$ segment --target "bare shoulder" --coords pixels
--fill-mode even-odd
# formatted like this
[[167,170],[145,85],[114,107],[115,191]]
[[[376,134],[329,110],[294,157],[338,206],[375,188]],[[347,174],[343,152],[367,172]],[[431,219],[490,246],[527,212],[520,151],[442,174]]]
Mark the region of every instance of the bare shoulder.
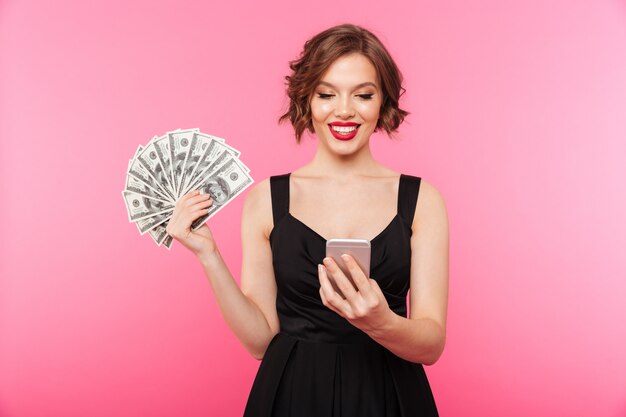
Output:
[[260,228],[266,238],[269,238],[269,234],[273,226],[272,211],[271,194],[270,179],[266,178],[253,185],[248,192],[245,199],[243,208],[242,221],[249,224],[253,223],[257,229]]
[[436,187],[436,186],[422,178],[420,181],[420,185],[418,197],[416,205],[415,215],[413,221],[413,229],[416,229],[420,223],[431,223],[438,220],[438,221],[447,223],[447,210],[444,197],[440,191]]

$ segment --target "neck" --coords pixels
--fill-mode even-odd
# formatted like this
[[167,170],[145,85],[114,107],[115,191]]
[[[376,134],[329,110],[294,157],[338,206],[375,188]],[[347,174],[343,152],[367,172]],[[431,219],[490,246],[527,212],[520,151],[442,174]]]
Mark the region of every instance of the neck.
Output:
[[314,157],[311,162],[307,164],[309,172],[317,174],[321,176],[340,179],[347,179],[364,176],[371,176],[377,172],[381,166],[372,156],[369,143],[353,154],[343,155],[331,151],[327,148],[323,146],[318,146]]

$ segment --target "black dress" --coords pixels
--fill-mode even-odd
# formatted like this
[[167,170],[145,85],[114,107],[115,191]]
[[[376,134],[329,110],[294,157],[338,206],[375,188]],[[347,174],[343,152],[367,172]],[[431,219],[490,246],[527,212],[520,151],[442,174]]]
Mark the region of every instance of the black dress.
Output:
[[[289,213],[289,173],[270,177],[274,226],[269,237],[272,251],[277,290],[276,306],[281,330],[271,341],[266,351],[253,384],[243,417],[291,416],[296,417],[329,417],[438,416],[436,405],[422,364],[410,362],[395,355],[322,303],[319,293],[318,265],[324,259],[326,239]],[[380,286],[391,309],[398,315],[407,316],[406,298],[410,282],[411,250],[410,246],[411,226],[419,189],[421,178],[403,174],[400,178],[396,217],[371,242],[371,258],[370,275]]]

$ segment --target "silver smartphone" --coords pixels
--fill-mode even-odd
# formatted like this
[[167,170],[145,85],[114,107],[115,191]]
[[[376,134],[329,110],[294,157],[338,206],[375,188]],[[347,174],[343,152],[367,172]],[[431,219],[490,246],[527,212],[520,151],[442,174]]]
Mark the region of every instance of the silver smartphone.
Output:
[[326,256],[333,258],[340,268],[349,279],[352,276],[341,258],[341,254],[348,254],[352,256],[368,278],[370,277],[370,268],[371,246],[370,242],[365,239],[331,239],[326,241]]

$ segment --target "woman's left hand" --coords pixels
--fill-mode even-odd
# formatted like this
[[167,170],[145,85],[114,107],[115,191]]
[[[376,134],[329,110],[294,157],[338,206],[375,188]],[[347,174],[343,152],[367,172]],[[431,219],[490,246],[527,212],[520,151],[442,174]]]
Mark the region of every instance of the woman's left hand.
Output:
[[[381,329],[391,319],[390,315],[394,313],[390,308],[380,288],[375,280],[367,277],[351,255],[343,254],[342,258],[350,273],[352,279],[357,288],[355,290],[354,286],[330,256],[323,259],[324,265],[318,265],[318,272],[320,283],[320,294],[323,304],[347,320],[356,327],[367,333]],[[343,294],[343,296],[334,289],[331,280],[333,280],[337,287]]]

